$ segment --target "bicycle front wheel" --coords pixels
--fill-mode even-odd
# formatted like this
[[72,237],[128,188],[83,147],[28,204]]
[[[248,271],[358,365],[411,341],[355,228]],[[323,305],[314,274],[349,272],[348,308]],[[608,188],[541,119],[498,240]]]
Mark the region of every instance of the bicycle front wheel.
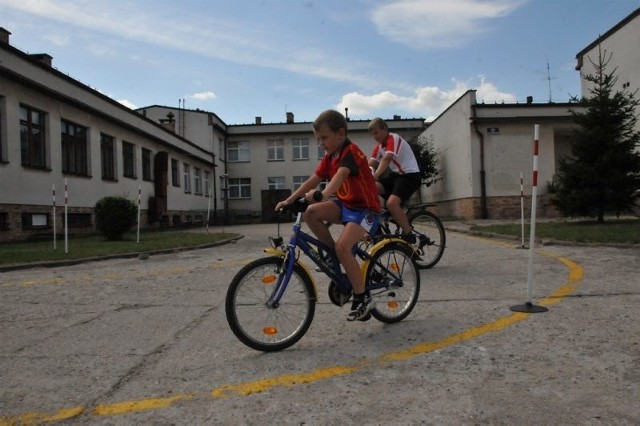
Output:
[[446,236],[444,227],[440,219],[434,214],[425,210],[421,210],[412,215],[409,220],[412,227],[417,235],[416,245],[419,257],[415,260],[420,269],[427,269],[436,265],[439,261],[444,253],[446,242]]
[[420,277],[419,270],[413,259],[415,255],[411,247],[403,243],[389,242],[374,253],[366,271],[366,282],[370,290],[375,306],[371,313],[378,320],[385,323],[396,323],[407,317],[414,308],[419,296],[420,288]]
[[311,278],[299,264],[295,265],[285,291],[280,300],[271,306],[268,302],[278,284],[284,278],[283,257],[274,256],[259,259],[247,264],[236,274],[227,291],[225,306],[227,320],[232,331],[241,342],[254,349],[267,352],[279,351],[289,347],[301,339],[310,327],[315,312],[316,294]]

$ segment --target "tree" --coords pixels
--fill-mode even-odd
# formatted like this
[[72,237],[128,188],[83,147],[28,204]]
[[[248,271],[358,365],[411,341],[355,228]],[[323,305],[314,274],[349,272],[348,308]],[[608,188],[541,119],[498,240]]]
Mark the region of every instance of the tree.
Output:
[[614,92],[614,86],[617,82],[616,69],[608,74],[606,69],[612,55],[599,50],[597,63],[588,59],[594,65],[595,73],[584,77],[591,85],[589,96],[572,100],[582,107],[580,111],[570,110],[577,126],[574,140],[571,147],[571,155],[560,159],[558,172],[550,186],[552,201],[564,216],[578,216],[597,217],[598,222],[603,223],[605,213],[619,214],[633,209],[640,195],[640,152],[636,151],[640,144],[640,133],[634,130],[637,121],[636,110],[640,102],[634,97],[636,92],[620,91]]
[[441,179],[439,174],[437,153],[431,140],[421,135],[408,142],[416,158],[420,171],[422,183],[428,187]]

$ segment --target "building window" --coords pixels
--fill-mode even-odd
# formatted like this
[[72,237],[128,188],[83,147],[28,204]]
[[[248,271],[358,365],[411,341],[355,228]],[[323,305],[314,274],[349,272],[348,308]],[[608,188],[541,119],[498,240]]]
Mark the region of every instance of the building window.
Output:
[[227,160],[231,162],[246,162],[250,161],[250,146],[248,141],[229,141],[227,147]]
[[251,198],[251,178],[228,178],[228,190],[230,199]]
[[171,159],[172,184],[175,187],[180,187],[179,174],[179,164],[178,160],[174,159]]
[[123,141],[122,145],[123,159],[123,176],[131,178],[135,178],[135,146],[131,143]]
[[210,182],[211,177],[211,173],[207,171],[205,171],[204,186],[205,184],[205,194],[206,196],[210,196],[211,194],[211,180]]
[[68,213],[68,226],[78,228],[87,228],[92,227],[91,218],[91,213]]
[[21,151],[21,164],[24,166],[39,168],[46,168],[46,150],[44,121],[45,113],[26,106],[20,106],[20,129]]
[[107,180],[116,180],[115,169],[115,145],[114,138],[110,136],[105,134],[101,134],[101,165],[102,179]]
[[87,128],[65,120],[61,120],[61,137],[62,159],[62,173],[88,176],[88,153]]
[[293,176],[293,189],[294,191],[300,187],[309,177],[310,176]]
[[277,177],[268,177],[268,188],[269,190],[280,189],[285,189],[285,178],[284,176],[281,176]]
[[267,140],[267,161],[284,161],[284,142],[281,140]]
[[293,139],[292,144],[292,160],[309,160],[309,139]]
[[202,174],[201,169],[197,168],[194,167],[194,193],[197,194],[202,194]]
[[5,161],[5,156],[4,151],[7,145],[2,142],[4,141],[2,129],[3,128],[2,123],[2,119],[3,115],[0,111],[0,162]]
[[190,167],[187,163],[183,163],[183,172],[184,192],[186,193],[190,193],[191,191],[191,187],[190,183],[191,177]]
[[22,213],[22,230],[35,229],[44,229],[49,227],[49,221],[48,214],[44,213]]
[[151,151],[142,147],[141,153],[142,163],[142,176],[143,180],[148,181],[152,181],[151,160]]
[[5,231],[9,229],[8,222],[8,213],[6,212],[0,212],[0,231]]

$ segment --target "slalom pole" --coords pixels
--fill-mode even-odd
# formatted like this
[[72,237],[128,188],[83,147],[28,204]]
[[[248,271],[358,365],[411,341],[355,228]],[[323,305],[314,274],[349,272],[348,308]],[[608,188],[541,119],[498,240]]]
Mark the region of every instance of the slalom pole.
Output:
[[209,228],[210,211],[211,199],[211,188],[209,188],[208,201],[207,211],[206,224],[206,234],[208,234]]
[[534,141],[533,154],[532,193],[531,218],[529,252],[527,283],[527,302],[523,305],[511,306],[512,311],[532,313],[545,312],[549,309],[545,307],[533,305],[532,301],[533,273],[533,262],[535,239],[536,210],[537,188],[538,166],[539,133],[539,124],[534,124]]
[[141,200],[141,187],[139,184],[138,191],[138,202],[137,221],[137,234],[136,243],[139,244],[140,236],[140,220]]
[[65,201],[64,218],[65,250],[65,254],[68,254],[68,191],[67,178],[65,178],[64,188],[64,197]]
[[524,241],[525,235],[524,212],[524,202],[523,179],[523,174],[521,170],[520,175],[520,193],[521,215],[521,248],[526,248],[525,245],[525,239]]
[[53,209],[52,216],[53,228],[53,247],[55,251],[57,249],[57,245],[56,224],[56,199],[55,188],[55,184],[52,184],[52,191]]

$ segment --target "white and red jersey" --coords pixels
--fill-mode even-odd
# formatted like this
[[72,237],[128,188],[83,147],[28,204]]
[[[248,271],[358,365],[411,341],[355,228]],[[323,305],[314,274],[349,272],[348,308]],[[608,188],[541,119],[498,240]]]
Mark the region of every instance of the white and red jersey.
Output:
[[377,143],[372,154],[372,159],[378,162],[380,162],[387,152],[393,155],[392,161],[388,164],[392,172],[400,174],[415,173],[421,172],[414,154],[408,143],[399,135],[395,133],[389,133],[388,137],[384,144]]

